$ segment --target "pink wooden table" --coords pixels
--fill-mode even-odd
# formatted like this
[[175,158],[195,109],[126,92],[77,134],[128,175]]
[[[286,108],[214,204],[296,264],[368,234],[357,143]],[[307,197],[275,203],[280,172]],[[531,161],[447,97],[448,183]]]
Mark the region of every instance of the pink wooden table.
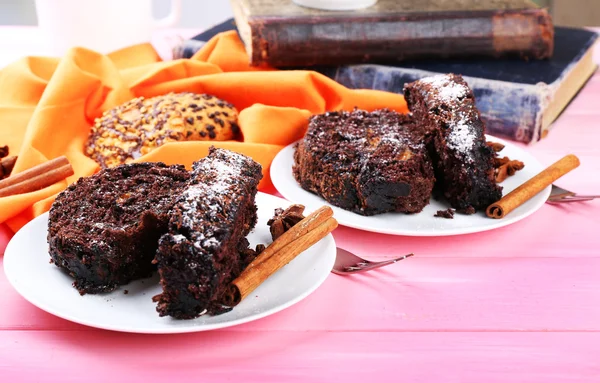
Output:
[[[330,276],[319,290],[297,305],[265,319],[219,331],[182,335],[156,336],[126,334],[94,329],[68,322],[41,311],[18,296],[0,271],[0,382],[33,381],[73,382],[161,381],[304,382],[330,381],[477,382],[600,382],[600,201],[559,207],[547,205],[531,217],[512,226],[485,233],[445,238],[418,238],[385,236],[342,227],[333,233],[339,245],[364,256],[383,258],[412,251],[419,256],[383,270],[353,277]],[[562,186],[583,192],[600,192],[600,74],[596,74],[556,123],[549,137],[529,148],[545,165],[570,152],[579,155],[582,166],[559,182]],[[8,239],[7,233],[0,233],[0,255]]]

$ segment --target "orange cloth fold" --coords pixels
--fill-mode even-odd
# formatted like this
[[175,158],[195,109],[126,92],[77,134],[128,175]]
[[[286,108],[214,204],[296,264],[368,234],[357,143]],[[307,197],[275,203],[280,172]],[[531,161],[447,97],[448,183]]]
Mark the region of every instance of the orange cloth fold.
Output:
[[50,187],[32,193],[0,198],[0,222],[4,222],[14,231],[49,209],[57,193],[82,176],[89,176],[98,170],[97,164],[83,154],[84,144],[94,120],[106,110],[138,96],[150,97],[171,92],[187,91],[212,94],[233,104],[240,112],[239,123],[243,136],[243,141],[169,143],[142,157],[136,161],[160,161],[171,164],[178,163],[190,166],[192,162],[204,156],[211,145],[230,149],[250,156],[263,165],[264,178],[260,188],[270,187],[269,165],[279,150],[302,137],[305,132],[310,115],[335,110],[390,108],[403,113],[408,110],[402,95],[370,90],[351,90],[320,74],[309,71],[278,71],[271,68],[250,68],[242,43],[235,33],[229,32],[217,36],[203,47],[192,59],[163,62],[149,44],[142,44],[105,55],[77,47],[62,58],[28,57],[13,63],[0,71],[0,145],[8,145],[12,155],[19,155],[14,171],[18,172],[65,154],[75,169],[75,175]]

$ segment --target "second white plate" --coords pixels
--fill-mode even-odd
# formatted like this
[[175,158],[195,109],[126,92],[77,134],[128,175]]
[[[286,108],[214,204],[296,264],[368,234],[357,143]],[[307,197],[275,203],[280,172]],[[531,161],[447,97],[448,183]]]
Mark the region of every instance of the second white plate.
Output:
[[[272,163],[270,173],[274,185],[281,195],[291,201],[305,205],[309,211],[323,205],[330,205],[334,211],[334,216],[341,225],[374,232],[397,235],[414,236],[443,236],[465,234],[486,231],[509,225],[525,218],[535,212],[543,205],[550,194],[551,186],[547,188],[502,219],[492,219],[487,217],[483,211],[472,215],[455,214],[453,219],[446,219],[433,216],[437,211],[447,209],[449,204],[432,199],[422,212],[410,215],[399,213],[389,213],[373,216],[363,216],[331,205],[319,196],[305,190],[300,187],[293,176],[292,172],[294,148],[292,144],[280,151]],[[503,143],[505,147],[501,153],[504,156],[524,162],[525,168],[502,183],[504,195],[543,170],[543,166],[529,153],[510,143],[497,138],[487,136],[490,141]]]

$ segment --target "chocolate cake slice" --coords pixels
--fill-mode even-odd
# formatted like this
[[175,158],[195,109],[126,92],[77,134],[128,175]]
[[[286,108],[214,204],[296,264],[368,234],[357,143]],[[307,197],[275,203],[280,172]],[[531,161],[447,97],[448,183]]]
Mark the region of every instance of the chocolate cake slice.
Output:
[[405,98],[418,126],[424,133],[428,140],[438,185],[453,208],[470,213],[483,209],[500,199],[502,195],[502,188],[496,184],[494,177],[493,150],[486,144],[484,124],[476,107],[473,93],[460,75],[450,74],[429,77],[406,85],[404,89]]
[[319,195],[333,205],[364,215],[371,215],[388,212],[416,213],[422,210],[428,203],[435,180],[431,162],[420,132],[409,117],[389,110],[380,110],[371,113],[359,110],[351,112],[331,112],[312,117],[305,137],[298,143],[294,156],[295,163],[293,169],[294,177],[303,188]]
[[173,195],[185,186],[190,176],[183,166],[170,166],[160,163],[139,163],[119,166],[111,169],[104,170],[93,176],[80,179],[58,195],[49,212],[48,242],[50,255],[55,264],[69,273],[75,280],[74,285],[81,294],[107,292],[136,279],[149,276],[153,270],[152,262],[160,235],[166,231],[169,211],[172,205]]
[[161,316],[169,315],[181,319],[194,318],[205,313],[218,314],[228,309],[221,304],[224,293],[228,285],[236,278],[252,259],[247,256],[248,241],[244,238],[256,224],[256,213],[255,198],[258,183],[262,177],[261,166],[248,157],[226,150],[211,148],[209,155],[194,164],[190,183],[181,193],[172,209],[167,233],[160,238],[158,250],[154,261],[158,266],[163,293],[153,298],[158,303],[157,310]]

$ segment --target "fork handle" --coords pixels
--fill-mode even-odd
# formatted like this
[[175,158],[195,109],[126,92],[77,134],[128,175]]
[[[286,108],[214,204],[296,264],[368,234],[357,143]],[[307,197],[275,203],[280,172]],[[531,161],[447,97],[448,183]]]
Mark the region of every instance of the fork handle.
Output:
[[375,269],[389,265],[405,259],[414,255],[411,253],[399,258],[392,259],[384,261],[378,262],[373,262],[365,260],[366,266],[352,267],[348,267],[343,271],[346,273],[355,273],[367,271]]
[[580,202],[589,201],[600,198],[600,196],[573,196],[575,197],[555,198],[549,198],[546,203],[555,204],[563,203]]
[[575,195],[568,197],[564,198],[567,199],[595,199],[600,198],[600,195],[583,195],[575,194]]

